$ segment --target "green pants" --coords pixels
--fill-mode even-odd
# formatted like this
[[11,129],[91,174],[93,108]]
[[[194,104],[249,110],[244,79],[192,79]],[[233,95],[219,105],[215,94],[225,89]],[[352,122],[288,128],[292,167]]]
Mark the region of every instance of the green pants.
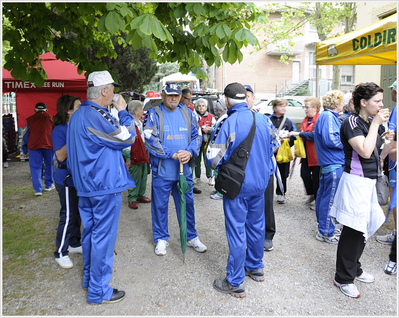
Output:
[[209,179],[211,176],[211,168],[206,165],[206,152],[204,151],[205,143],[202,143],[199,154],[195,159],[196,166],[195,169],[195,174],[197,178],[200,178],[201,174],[201,163],[203,157],[205,167],[206,169],[206,177]]
[[132,202],[137,201],[138,198],[143,199],[145,198],[146,185],[147,181],[147,163],[143,163],[143,164],[134,165],[130,165],[129,170],[129,172],[136,184],[136,188],[128,189],[128,202]]

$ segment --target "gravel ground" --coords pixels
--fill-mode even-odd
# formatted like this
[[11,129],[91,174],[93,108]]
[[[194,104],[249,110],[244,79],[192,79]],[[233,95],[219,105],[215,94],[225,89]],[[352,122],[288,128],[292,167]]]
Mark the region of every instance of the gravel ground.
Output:
[[[373,284],[356,283],[361,294],[360,299],[353,299],[344,295],[332,283],[335,268],[336,246],[317,241],[315,237],[317,225],[314,211],[302,203],[306,198],[298,166],[293,177],[289,182],[286,204],[275,206],[277,232],[274,239],[274,250],[264,254],[266,280],[259,284],[248,277],[244,280],[247,296],[241,300],[218,292],[212,286],[214,278],[224,278],[228,252],[228,247],[225,233],[222,200],[213,200],[208,197],[213,188],[207,185],[205,175],[197,186],[203,193],[195,196],[196,228],[202,241],[208,248],[207,253],[201,254],[188,247],[183,264],[180,247],[179,232],[172,199],[170,203],[169,231],[170,237],[166,256],[160,258],[154,254],[154,245],[152,238],[150,204],[140,204],[138,210],[130,210],[127,205],[127,192],[123,193],[123,205],[121,213],[111,286],[126,291],[126,298],[120,303],[94,306],[86,302],[86,292],[82,288],[82,257],[78,254],[70,255],[75,267],[71,269],[61,269],[53,259],[53,249],[49,248],[47,258],[40,264],[31,265],[37,269],[37,276],[33,282],[25,283],[16,277],[3,277],[2,301],[2,315],[17,315],[23,310],[24,315],[77,316],[219,316],[398,316],[397,289],[397,276],[389,276],[382,271],[388,258],[390,246],[379,244],[374,236],[369,239],[361,259],[363,269],[375,276],[376,280]],[[54,238],[58,221],[59,205],[57,191],[45,193],[41,199],[34,197],[32,189],[32,197],[25,206],[20,207],[18,202],[9,203],[27,214],[43,217],[54,222]],[[11,161],[8,168],[3,170],[3,188],[30,183],[30,178],[28,162]],[[395,227],[391,219],[388,224],[384,224],[376,234],[387,234]],[[22,284],[29,292],[16,297],[18,287]],[[146,195],[150,195],[151,178],[149,178]]]

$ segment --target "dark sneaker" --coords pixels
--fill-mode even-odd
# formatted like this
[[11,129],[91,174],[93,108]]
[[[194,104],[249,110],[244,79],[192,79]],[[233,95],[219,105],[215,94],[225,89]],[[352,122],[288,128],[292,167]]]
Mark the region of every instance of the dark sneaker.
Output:
[[246,296],[246,294],[243,283],[238,286],[234,287],[227,281],[227,278],[226,278],[222,280],[217,278],[214,282],[213,287],[218,291],[223,293],[230,294],[230,295],[238,298],[242,298]]
[[117,289],[113,289],[113,293],[110,300],[103,300],[103,303],[115,303],[120,301],[124,299],[125,295],[125,293],[124,291],[120,291]]
[[[124,291],[120,291],[117,289],[113,289],[113,293],[110,300],[106,300],[104,299],[103,298],[102,303],[95,303],[87,302],[92,305],[109,304],[116,303],[124,299],[125,295],[125,293]],[[88,289],[84,288],[82,289],[86,290]]]
[[248,276],[254,280],[258,282],[263,282],[265,279],[263,268],[255,270],[249,271],[248,272],[245,268],[245,275]]
[[264,250],[267,251],[272,251],[273,249],[273,245],[272,240],[268,239],[265,239],[264,246]]
[[193,189],[193,193],[196,194],[201,194],[202,192],[202,191],[195,187]]

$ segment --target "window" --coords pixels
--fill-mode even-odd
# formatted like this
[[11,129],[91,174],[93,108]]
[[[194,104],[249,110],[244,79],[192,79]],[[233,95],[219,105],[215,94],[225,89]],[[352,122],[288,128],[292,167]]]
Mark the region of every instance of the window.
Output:
[[351,85],[354,84],[354,66],[350,65],[343,65],[345,66],[341,66],[341,84],[347,85]]

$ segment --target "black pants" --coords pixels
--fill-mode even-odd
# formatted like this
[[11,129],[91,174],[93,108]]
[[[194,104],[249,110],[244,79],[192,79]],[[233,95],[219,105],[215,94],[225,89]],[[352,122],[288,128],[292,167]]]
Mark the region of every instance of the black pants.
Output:
[[275,226],[275,220],[273,204],[274,181],[274,175],[270,175],[269,181],[266,189],[264,194],[265,210],[264,208],[265,220],[265,239],[268,239],[273,240],[276,231]]
[[335,279],[338,283],[343,284],[350,284],[354,282],[355,277],[361,275],[363,271],[361,268],[361,264],[359,260],[363,252],[365,245],[365,239],[362,232],[357,231],[347,226],[343,226],[343,227],[339,241],[337,251],[336,268]]
[[396,263],[397,261],[396,255],[397,251],[396,253],[397,239],[397,235],[395,235],[394,238],[391,248],[390,254],[389,256],[389,260]]
[[300,174],[304,184],[307,196],[308,195],[314,195],[316,199],[316,197],[317,191],[319,187],[320,171],[320,166],[313,166],[309,167],[307,158],[302,158],[301,161],[301,169]]
[[286,163],[277,163],[278,168],[280,172],[282,184],[284,188],[284,192],[282,192],[278,183],[277,181],[276,194],[277,195],[284,195],[287,191],[287,182],[286,182],[289,175],[290,167],[290,162]]

